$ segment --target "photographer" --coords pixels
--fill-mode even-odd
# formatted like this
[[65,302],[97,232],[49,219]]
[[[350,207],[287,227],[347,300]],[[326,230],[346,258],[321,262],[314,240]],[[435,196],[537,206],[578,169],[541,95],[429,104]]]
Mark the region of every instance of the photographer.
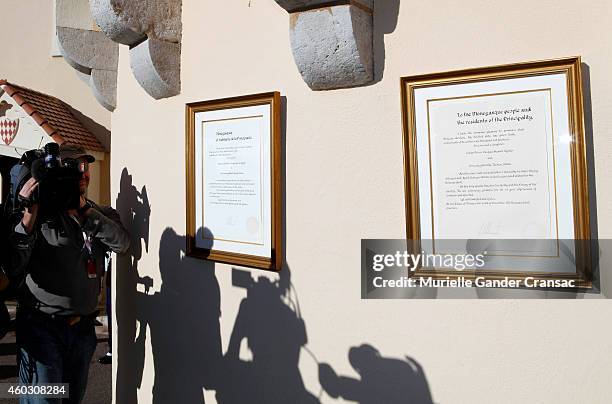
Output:
[[[24,279],[18,297],[17,328],[18,360],[20,384],[70,383],[70,399],[66,402],[79,403],[83,399],[87,383],[89,364],[95,350],[96,340],[94,324],[104,268],[104,253],[109,250],[118,253],[124,253],[129,247],[129,236],[121,224],[118,214],[111,208],[102,208],[85,198],[90,179],[89,164],[95,160],[78,145],[62,144],[59,149],[58,163],[62,167],[73,167],[78,181],[79,202],[60,205],[66,207],[55,211],[49,205],[57,206],[57,202],[51,203],[51,198],[43,198],[42,188],[58,183],[50,180],[51,174],[37,175],[36,169],[32,163],[32,177],[20,188],[19,197],[25,207],[10,237],[11,255],[10,274],[12,279]],[[55,402],[51,399],[39,397],[22,399],[22,403],[40,403]],[[46,188],[45,195],[50,194]]]

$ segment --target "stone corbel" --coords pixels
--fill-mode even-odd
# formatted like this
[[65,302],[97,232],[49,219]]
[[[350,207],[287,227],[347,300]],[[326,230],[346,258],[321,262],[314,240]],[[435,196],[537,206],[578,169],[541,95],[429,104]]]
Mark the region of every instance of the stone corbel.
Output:
[[290,13],[290,39],[295,62],[306,84],[313,90],[326,90],[355,87],[371,84],[374,80],[373,37],[373,14],[374,0],[338,0],[334,1],[316,0],[274,0],[282,7]]
[[110,40],[119,43],[130,46],[130,63],[134,76],[143,89],[152,97],[156,99],[171,97],[180,93],[180,75],[181,35],[182,28],[181,19],[182,0],[160,0],[153,2],[142,0],[90,0],[91,13],[97,24]]
[[88,0],[56,0],[56,22],[58,43],[64,60],[80,73],[89,85],[98,102],[111,112],[116,108],[116,92],[118,57],[118,45],[109,40],[103,33],[97,30],[94,23],[89,14],[89,7]]

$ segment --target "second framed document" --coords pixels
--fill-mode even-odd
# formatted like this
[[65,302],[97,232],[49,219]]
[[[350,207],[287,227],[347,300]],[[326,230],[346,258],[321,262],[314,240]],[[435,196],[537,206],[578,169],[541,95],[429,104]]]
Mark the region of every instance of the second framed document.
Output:
[[439,278],[465,276],[493,279],[514,278],[535,280],[542,287],[574,285],[580,287],[591,287],[589,244],[590,233],[587,170],[580,57],[402,78],[401,84],[403,111],[407,238],[415,243],[420,252],[435,255],[470,253],[485,256],[478,268],[459,271],[441,263],[421,267],[416,273]]
[[282,232],[281,138],[280,117],[280,93],[269,93],[192,103],[186,105],[187,237],[187,255],[225,263],[269,270],[279,271],[283,263]]

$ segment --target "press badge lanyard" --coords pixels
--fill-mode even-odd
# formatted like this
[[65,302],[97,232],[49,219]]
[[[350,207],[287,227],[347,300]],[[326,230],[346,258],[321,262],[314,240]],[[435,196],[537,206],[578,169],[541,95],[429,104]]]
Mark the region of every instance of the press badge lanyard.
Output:
[[92,249],[92,243],[91,236],[89,236],[83,231],[84,247],[88,253],[88,257],[86,266],[87,268],[88,278],[93,279],[97,277],[96,267]]

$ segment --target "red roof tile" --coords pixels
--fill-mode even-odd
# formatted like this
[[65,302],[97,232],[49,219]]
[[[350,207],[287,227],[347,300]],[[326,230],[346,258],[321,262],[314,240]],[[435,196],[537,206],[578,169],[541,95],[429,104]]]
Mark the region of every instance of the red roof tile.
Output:
[[29,89],[10,83],[5,80],[0,80],[0,85],[7,94],[29,115],[33,118],[38,125],[57,143],[61,144],[67,142],[79,145],[90,151],[97,151],[104,152],[106,151],[98,139],[89,131],[84,126],[72,113],[70,106],[62,101],[52,96]]

